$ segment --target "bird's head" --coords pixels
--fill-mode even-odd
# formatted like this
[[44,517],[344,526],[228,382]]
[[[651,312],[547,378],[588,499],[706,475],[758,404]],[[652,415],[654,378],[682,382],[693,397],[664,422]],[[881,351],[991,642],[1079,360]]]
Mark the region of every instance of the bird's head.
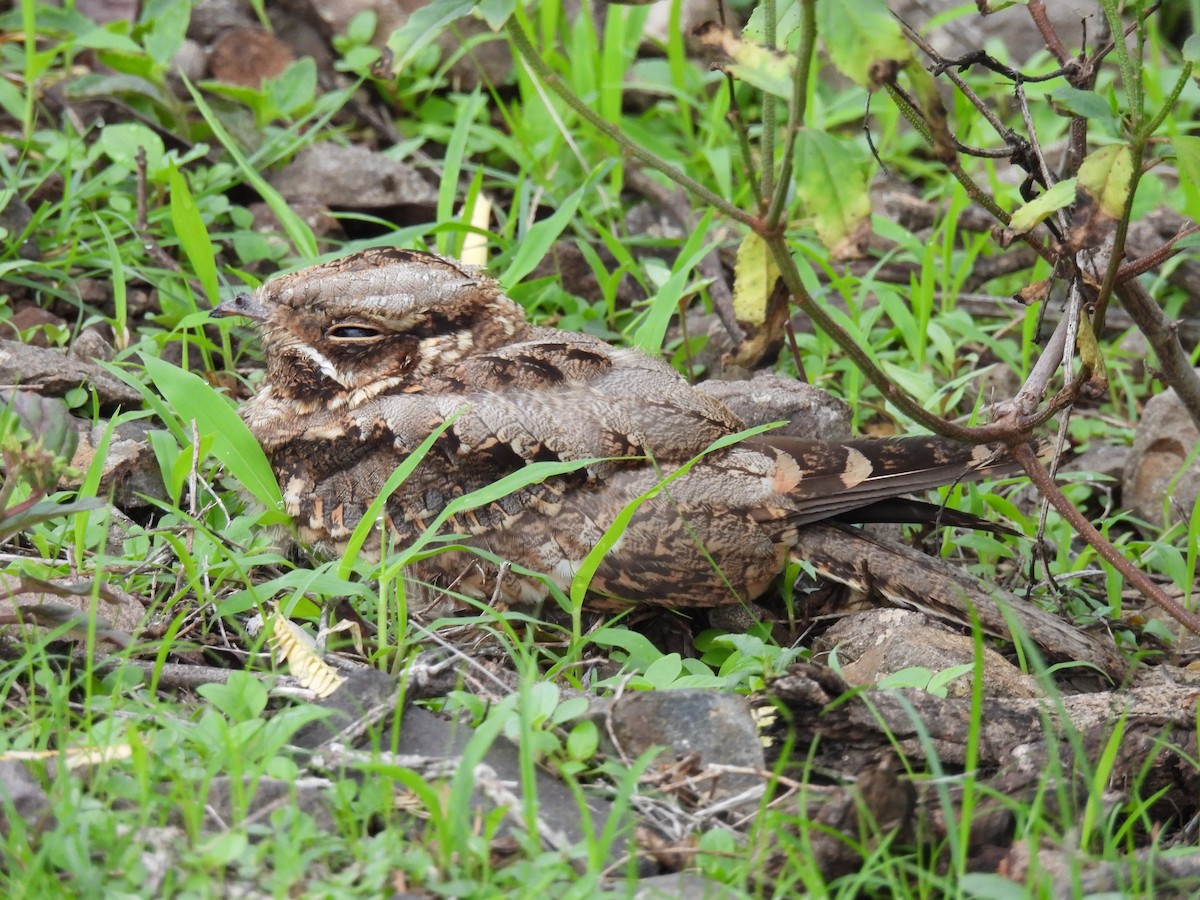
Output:
[[411,389],[432,372],[471,353],[509,342],[526,324],[523,310],[503,294],[493,280],[456,262],[433,254],[388,248],[378,248],[274,278],[250,294],[240,294],[213,309],[214,316],[243,316],[257,323],[267,364],[266,383],[275,394],[306,404],[354,407],[384,392]]

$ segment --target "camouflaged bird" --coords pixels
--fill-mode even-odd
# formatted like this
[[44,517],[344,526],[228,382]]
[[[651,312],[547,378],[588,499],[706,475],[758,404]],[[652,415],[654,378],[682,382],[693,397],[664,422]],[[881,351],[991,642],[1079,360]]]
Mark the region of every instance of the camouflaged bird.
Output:
[[[261,389],[243,407],[243,417],[266,451],[302,540],[339,553],[392,472],[436,429],[452,420],[412,474],[386,502],[387,537],[401,547],[422,532],[450,502],[535,462],[598,460],[448,519],[441,532],[463,535],[462,543],[551,578],[566,589],[584,558],[626,508],[644,498],[592,577],[587,597],[595,609],[647,603],[669,607],[711,607],[751,600],[766,592],[789,558],[798,531],[808,523],[859,511],[869,520],[880,500],[1011,469],[989,451],[930,436],[837,443],[760,434],[718,450],[711,446],[745,427],[721,402],[694,388],[664,362],[581,333],[535,326],[487,275],[435,254],[376,248],[276,278],[221,305],[215,315],[249,317],[260,329],[267,366]],[[545,584],[460,548],[434,554],[413,564],[409,576],[475,597],[528,605],[546,597]],[[379,554],[379,529],[366,551]]]

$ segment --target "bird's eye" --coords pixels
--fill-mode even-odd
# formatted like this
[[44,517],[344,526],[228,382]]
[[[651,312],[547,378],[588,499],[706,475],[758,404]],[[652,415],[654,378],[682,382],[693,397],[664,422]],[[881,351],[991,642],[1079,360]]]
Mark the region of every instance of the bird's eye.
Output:
[[333,340],[351,342],[361,342],[372,341],[383,337],[382,330],[373,326],[361,324],[340,324],[331,326],[327,331],[327,337]]

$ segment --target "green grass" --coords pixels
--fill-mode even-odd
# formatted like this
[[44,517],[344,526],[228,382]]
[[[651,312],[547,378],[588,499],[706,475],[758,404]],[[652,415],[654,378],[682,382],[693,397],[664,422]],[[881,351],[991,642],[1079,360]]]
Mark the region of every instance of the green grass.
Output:
[[[85,328],[103,328],[115,348],[110,369],[144,396],[145,409],[102,410],[84,389],[64,398],[74,415],[97,424],[146,422],[163,485],[134,520],[113,514],[94,465],[67,492],[22,473],[13,460],[38,434],[4,419],[5,501],[0,521],[21,535],[1,549],[5,579],[85,579],[86,626],[9,634],[0,669],[0,752],[42,751],[30,765],[54,819],[26,820],[3,800],[2,891],[9,896],[222,896],[246,884],[277,895],[372,896],[413,887],[445,896],[624,896],[629,864],[609,872],[606,854],[618,835],[598,834],[569,854],[524,836],[503,860],[493,851],[500,817],[472,815],[468,766],[442,784],[386,759],[359,768],[357,780],[329,771],[330,823],[286,805],[261,821],[246,814],[258,782],[308,774],[286,744],[315,713],[271,690],[275,667],[250,618],[277,610],[316,633],[323,613],[347,599],[371,630],[323,635],[334,647],[401,674],[442,634],[457,642],[464,629],[515,677],[516,693],[487,693],[463,684],[440,702],[480,728],[467,756],[479,760],[496,734],[518,740],[525,774],[539,765],[635,807],[645,760],[629,768],[597,754],[601,736],[572,690],[603,694],[692,686],[756,694],[810,649],[778,646],[766,632],[697,634],[694,657],[664,651],[624,619],[586,628],[578,590],[551,596],[567,620],[480,610],[475,618],[413,623],[404,564],[447,545],[432,532],[378,564],[278,550],[279,492],[259,449],[235,415],[234,394],[255,387],[257,350],[238,325],[208,318],[211,305],[272,273],[374,243],[460,251],[475,201],[490,198],[489,268],[533,317],[667,355],[686,369],[705,338],[672,329],[680,305],[712,306],[696,267],[714,234],[731,256],[746,229],[696,202],[694,225],[680,238],[656,238],[627,228],[631,158],[622,145],[518,63],[510,82],[457,93],[435,48],[397,37],[398,74],[381,78],[367,18],[334,40],[348,85],[326,92],[304,59],[260,90],[205,83],[173,85],[167,72],[187,25],[188,3],[146,3],[137,23],[97,26],[76,11],[23,0],[0,21],[18,39],[0,43],[0,204],[19,198],[33,211],[29,227],[0,235],[0,321],[26,300],[56,313],[65,324],[26,328],[18,337],[66,347]],[[929,411],[982,422],[982,368],[992,362],[1022,378],[1040,353],[1035,310],[1007,309],[989,320],[959,303],[973,270],[1000,252],[989,236],[962,231],[968,197],[883,94],[871,99],[871,133],[882,164],[942,211],[922,234],[876,215],[873,232],[888,242],[868,267],[834,259],[820,237],[876,171],[860,127],[867,91],[827,72],[808,87],[802,170],[780,218],[801,283],[874,363]],[[1001,896],[1015,888],[1038,896],[1061,884],[1034,863],[1023,886],[970,870],[972,813],[995,802],[1009,807],[1021,842],[1076,850],[1075,879],[1088,856],[1113,862],[1178,835],[1136,778],[1117,805],[1105,801],[1111,767],[1125,732],[1116,721],[1102,758],[1088,761],[1077,735],[1030,799],[999,796],[974,766],[904,759],[907,775],[934,793],[947,821],[943,831],[910,844],[865,820],[853,835],[864,862],[828,884],[810,851],[830,829],[792,807],[764,807],[742,829],[700,824],[689,858],[707,877],[757,896]],[[761,159],[763,94],[689,60],[678,32],[657,57],[637,55],[645,9],[611,6],[603,27],[547,2],[516,14],[555,77],[640,149],[664,158],[734,207],[757,216],[756,183],[780,158]],[[399,158],[436,160],[441,188],[430,221],[400,228],[373,213],[338,213],[359,239],[319,239],[267,180],[304,146],[362,140],[365,126],[354,117],[356,90],[396,120]],[[797,359],[785,352],[778,365],[850,401],[860,432],[907,430],[912,422],[825,332],[797,333]],[[1085,483],[1065,486],[1073,503],[1105,516],[1104,529],[1128,557],[1190,598],[1194,593],[1200,512],[1155,534],[1108,510]],[[1068,590],[1061,599],[1040,581],[1033,596],[1086,623],[1126,612],[1118,577],[1051,512],[1047,534],[1050,567]],[[1075,446],[1127,442],[1141,406],[1162,384],[1114,339],[1104,344],[1110,387],[1096,408],[1077,412],[1066,433]],[[1147,111],[1168,103],[1157,136],[1186,135],[1200,99],[1192,81],[1170,100],[1183,63],[1150,22],[1147,40],[1166,61],[1140,71]],[[1028,544],[975,535],[944,538],[941,554],[992,582],[1028,569]],[[1142,176],[1133,215],[1164,202],[1191,219],[1200,212],[1195,184],[1172,190],[1170,145],[1150,145],[1159,165]],[[101,588],[118,589],[146,604],[145,628],[125,650],[101,644],[96,617],[111,614]],[[1095,95],[1112,109],[1093,123],[1093,146],[1122,137],[1121,118],[1137,100],[1115,60],[1102,66]],[[532,272],[559,240],[576,244],[601,284],[598,298]],[[1007,211],[1023,203],[1006,162],[964,159],[971,176]],[[1026,84],[1035,129],[1044,147],[1063,139],[1068,124],[1047,99],[1061,83]],[[1038,516],[1001,493],[956,489],[961,509],[998,512],[1032,535]],[[246,670],[192,692],[164,681],[163,665],[180,662]],[[976,66],[963,75],[1014,129],[1025,129],[1002,80]],[[824,787],[834,779],[810,763],[814,747],[793,746],[775,774]],[[957,96],[949,111],[963,143],[996,145],[981,115]],[[1051,273],[1041,262],[971,289],[1004,298]],[[126,112],[105,119],[55,112],[53,90],[76,106],[93,97],[116,98]],[[205,818],[210,792],[227,777],[237,786],[221,828]],[[483,503],[547,472],[530,470],[461,502]],[[69,749],[119,748],[81,771],[64,765]],[[1172,316],[1187,298],[1164,281],[1151,285]],[[279,233],[264,233],[250,206],[260,198],[277,217]],[[646,294],[631,306],[616,299],[623,274]],[[145,151],[144,225],[139,224],[138,150]],[[1133,627],[1120,636],[1134,653],[1154,647]],[[814,161],[837,161],[838,185],[819,177]],[[978,748],[981,700],[976,693],[968,745]],[[1140,891],[1158,889],[1152,870],[1133,867]],[[907,266],[908,282],[884,281],[885,266]],[[17,256],[26,237],[37,240],[39,259]],[[520,797],[526,822],[537,814],[537,797]],[[1055,675],[1024,661],[1054,693]],[[922,682],[933,691],[949,673],[930,672]],[[1041,53],[1023,71],[1054,69]],[[20,503],[40,514],[16,520]],[[399,786],[409,808],[391,803]]]

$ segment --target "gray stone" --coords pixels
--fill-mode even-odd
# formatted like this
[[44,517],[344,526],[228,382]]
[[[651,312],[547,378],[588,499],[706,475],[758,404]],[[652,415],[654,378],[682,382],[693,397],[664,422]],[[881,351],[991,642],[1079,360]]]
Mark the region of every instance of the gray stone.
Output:
[[1164,525],[1163,507],[1169,495],[1170,521],[1188,521],[1200,490],[1200,458],[1194,460],[1184,468],[1188,458],[1200,443],[1200,432],[1172,388],[1148,400],[1138,424],[1132,448],[1124,468],[1122,482],[1122,504],[1140,518],[1156,526]]
[[[98,496],[111,496],[113,505],[122,510],[143,509],[154,505],[152,501],[167,499],[159,466],[147,436],[151,429],[141,420],[128,420],[117,424],[103,456],[101,478],[97,492]],[[64,488],[78,487],[94,462],[96,454],[110,425],[109,421],[103,420],[94,426],[80,419],[74,419],[81,436],[70,464],[79,474],[79,478],[63,478],[59,485]]]
[[[377,728],[385,738],[392,733],[391,717],[400,713],[399,738],[394,752],[402,756],[436,759],[461,758],[476,729],[441,717],[421,707],[411,706],[400,712],[401,695],[398,680],[376,670],[362,669],[349,673],[346,683],[318,705],[334,710],[329,717],[306,725],[292,740],[293,745],[318,751],[329,742],[339,740],[343,731],[362,716],[370,715],[381,723]],[[613,811],[610,803],[599,798],[588,798],[583,810],[574,792],[564,783],[541,769],[535,770],[534,785],[525,784],[518,746],[501,736],[489,746],[480,763],[490,769],[498,782],[505,784],[516,798],[523,798],[531,789],[537,792],[539,826],[575,845],[584,842],[589,834],[602,834]],[[476,782],[469,801],[473,809],[485,814],[498,806]],[[617,839],[610,849],[609,860],[614,863],[625,854],[625,840]],[[507,817],[500,827],[502,836],[512,833],[512,821]],[[624,822],[626,835],[632,826],[632,820]],[[387,703],[395,704],[389,712]]]
[[342,146],[327,141],[302,149],[292,162],[272,179],[273,186],[289,201],[308,200],[330,207],[365,209],[399,206],[437,206],[437,192],[417,169],[360,145]]
[[[601,734],[616,741],[616,749],[627,758],[635,758],[657,746],[664,749],[655,762],[660,765],[672,765],[676,759],[695,754],[701,766],[723,765],[762,771],[766,765],[758,727],[746,699],[739,695],[700,689],[678,689],[627,693],[611,703],[596,703],[591,712],[601,726]],[[711,778],[696,778],[697,789],[708,792],[713,801],[726,800],[765,783],[757,774],[722,772]]]
[[57,350],[38,347],[7,340],[0,340],[0,384],[18,385],[46,396],[62,396],[77,387],[89,387],[95,390],[101,407],[142,407],[142,397],[139,393],[96,364],[77,359]]
[[[816,649],[830,651],[836,648],[843,676],[851,685],[872,685],[905,669],[921,668],[935,674],[962,665],[973,665],[975,654],[974,638],[932,623],[924,614],[900,609],[874,609],[846,615],[816,641]],[[1041,697],[1036,680],[1022,672],[992,648],[983,648],[983,691],[986,696],[1017,697]],[[968,672],[945,684],[946,697],[970,697],[972,673]]]

